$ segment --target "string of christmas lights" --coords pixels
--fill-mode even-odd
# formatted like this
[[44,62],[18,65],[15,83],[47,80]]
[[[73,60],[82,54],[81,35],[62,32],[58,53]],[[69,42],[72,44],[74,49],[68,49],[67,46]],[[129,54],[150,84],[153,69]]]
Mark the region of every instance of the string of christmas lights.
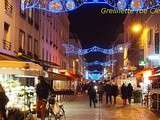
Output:
[[71,55],[85,55],[91,53],[100,52],[101,53],[110,55],[118,53],[122,53],[123,51],[123,47],[124,47],[129,44],[120,44],[114,47],[115,48],[106,49],[95,46],[92,47],[87,49],[80,49],[75,47],[74,45],[70,44],[63,44],[64,47],[66,51],[66,54]]
[[84,66],[94,66],[98,65],[105,66],[110,66],[116,62],[116,60],[114,60],[112,61],[102,62],[98,61],[90,62],[86,63],[88,62],[84,63]]
[[23,10],[33,8],[43,10],[50,12],[56,13],[67,12],[72,11],[79,8],[80,7],[85,4],[106,4],[112,7],[113,9],[118,10],[137,11],[149,9],[158,8],[160,5],[160,0],[21,0],[21,7]]

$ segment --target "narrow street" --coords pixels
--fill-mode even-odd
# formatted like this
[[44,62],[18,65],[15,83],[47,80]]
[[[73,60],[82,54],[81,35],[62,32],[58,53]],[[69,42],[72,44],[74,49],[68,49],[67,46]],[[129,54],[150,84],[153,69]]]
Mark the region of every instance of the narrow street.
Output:
[[158,120],[158,118],[154,113],[147,109],[136,104],[129,105],[125,106],[122,106],[122,102],[119,97],[118,102],[118,104],[114,106],[115,105],[106,105],[105,102],[102,104],[97,103],[97,107],[95,108],[90,108],[89,105],[87,96],[80,96],[80,95],[75,98],[65,103],[64,104],[65,109],[66,113],[66,120]]

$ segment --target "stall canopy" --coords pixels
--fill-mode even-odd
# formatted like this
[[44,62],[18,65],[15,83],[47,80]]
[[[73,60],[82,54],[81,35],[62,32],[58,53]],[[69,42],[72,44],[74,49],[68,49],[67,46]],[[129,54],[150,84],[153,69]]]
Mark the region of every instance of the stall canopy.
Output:
[[73,80],[73,78],[72,77],[61,74],[56,73],[52,72],[48,72],[48,78],[52,80],[63,80],[64,81],[69,80]]
[[155,74],[149,77],[150,80],[160,80],[160,72],[159,74]]
[[36,76],[43,75],[43,68],[39,65],[31,62],[17,61],[0,60],[0,74],[12,74],[26,76]]

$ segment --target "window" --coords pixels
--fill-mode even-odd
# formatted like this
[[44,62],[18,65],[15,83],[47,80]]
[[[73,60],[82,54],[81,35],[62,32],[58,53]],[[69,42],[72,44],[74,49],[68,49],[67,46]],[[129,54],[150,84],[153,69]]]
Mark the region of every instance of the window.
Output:
[[27,47],[27,51],[32,52],[32,36],[30,35],[28,35],[28,42]]
[[19,32],[19,47],[22,49],[26,48],[25,47],[25,32],[21,30]]
[[148,44],[151,45],[152,44],[153,36],[153,29],[150,29],[149,32],[149,39]]
[[38,55],[38,40],[35,39],[34,42],[34,54]]
[[155,33],[155,53],[158,54],[159,54],[159,52],[160,46],[158,45],[160,45],[159,41],[160,43],[159,38],[159,33]]
[[42,60],[44,60],[44,48],[42,48]]
[[11,50],[11,46],[10,37],[10,25],[8,23],[4,22],[4,32],[3,45],[3,49]]
[[5,0],[5,12],[9,15],[11,16],[13,11],[13,6],[7,1],[9,0]]
[[20,14],[22,17],[26,17],[26,13],[24,9],[25,0],[20,0]]
[[46,61],[48,61],[48,51],[46,51]]
[[40,15],[38,10],[35,10],[34,13],[35,25],[35,27],[38,31],[39,29],[39,15]]
[[29,9],[28,12],[28,22],[31,24],[33,24],[33,9]]

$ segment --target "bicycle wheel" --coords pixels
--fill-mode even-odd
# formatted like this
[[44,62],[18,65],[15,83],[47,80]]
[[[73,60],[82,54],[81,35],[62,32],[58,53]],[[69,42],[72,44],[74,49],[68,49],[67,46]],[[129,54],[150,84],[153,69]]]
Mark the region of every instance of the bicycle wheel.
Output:
[[57,120],[55,114],[54,113],[50,111],[48,114],[48,120]]
[[60,115],[60,119],[58,120],[66,120],[65,112],[63,108],[61,108],[59,113]]

